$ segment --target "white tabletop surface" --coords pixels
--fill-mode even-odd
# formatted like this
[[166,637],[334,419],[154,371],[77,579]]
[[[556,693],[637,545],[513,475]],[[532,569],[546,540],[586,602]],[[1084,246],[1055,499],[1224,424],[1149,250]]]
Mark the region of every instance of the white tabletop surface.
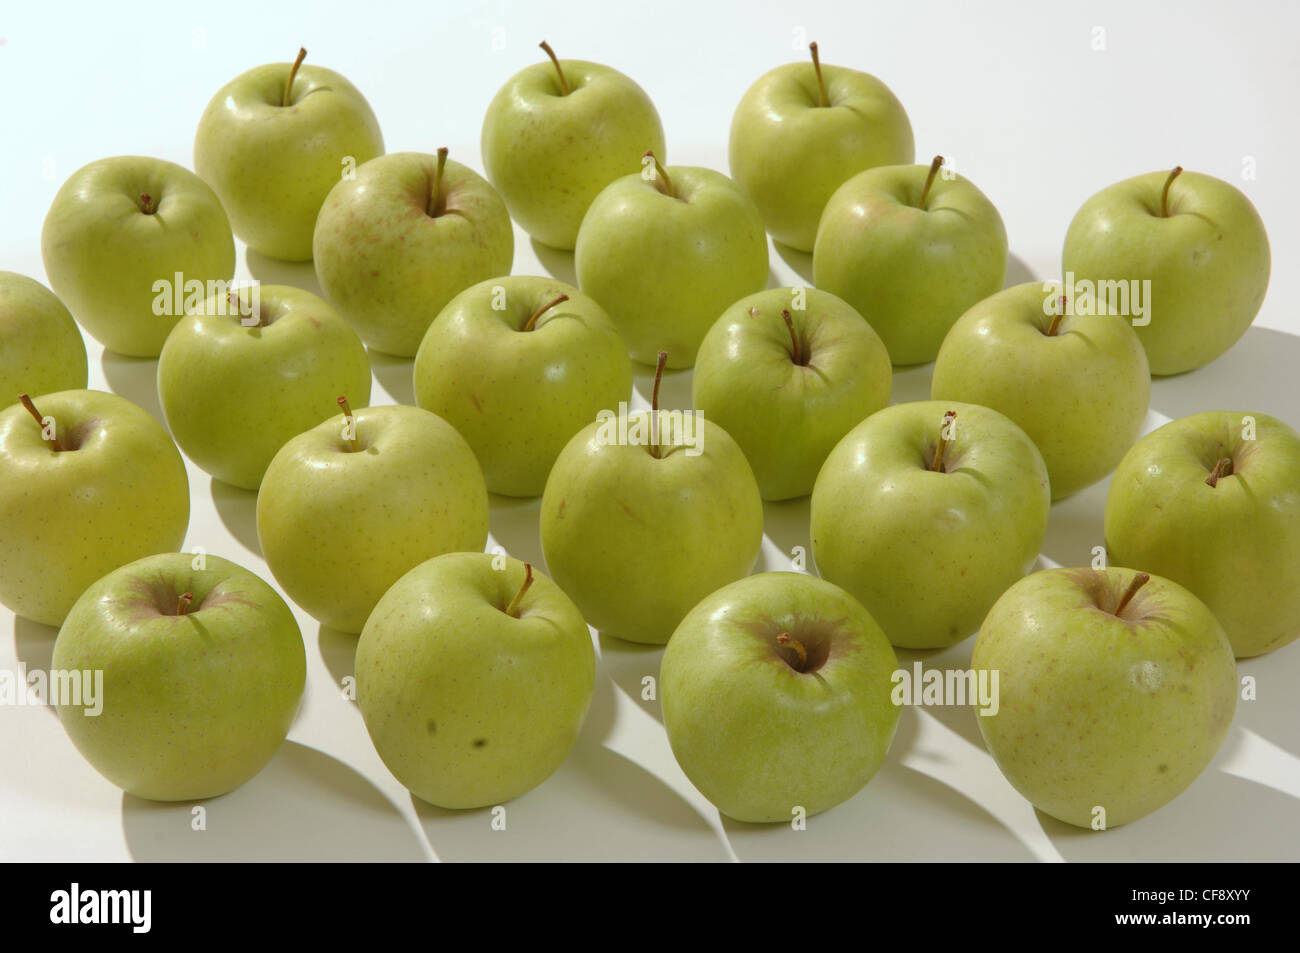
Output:
[[[1300,5],[1291,3],[961,2],[600,2],[228,3],[188,13],[175,3],[80,4],[63,14],[50,4],[8,4],[0,28],[0,267],[45,280],[38,243],[43,217],[59,184],[84,163],[115,154],[151,154],[190,166],[195,122],[210,96],[237,72],[308,49],[311,61],[343,72],[365,93],[380,119],[388,151],[450,149],[453,156],[478,168],[479,125],[489,99],[510,74],[539,58],[536,42],[547,38],[562,56],[607,62],[641,82],[662,113],[671,163],[725,167],[731,111],[748,84],[767,68],[806,55],[796,44],[818,39],[825,60],[874,72],[897,92],[913,120],[919,160],[942,152],[996,203],[1007,225],[1013,255],[1007,283],[1056,276],[1063,233],[1076,208],[1094,191],[1130,175],[1179,164],[1232,181],[1256,202],[1271,236],[1275,280],[1254,327],[1226,356],[1193,375],[1155,382],[1147,427],[1209,408],[1257,410],[1300,426],[1300,314],[1284,288],[1300,252],[1300,189],[1297,185]],[[206,805],[206,831],[193,831],[191,805],[159,805],[124,796],[83,762],[48,708],[0,707],[0,860],[485,859],[489,858],[1022,860],[1299,859],[1300,844],[1300,643],[1240,666],[1258,679],[1258,701],[1241,703],[1231,733],[1211,767],[1181,798],[1142,821],[1102,834],[1074,830],[1037,813],[1006,783],[984,750],[970,709],[905,709],[887,763],[862,793],[798,831],[726,821],[696,792],[672,759],[656,702],[640,701],[641,676],[657,673],[661,651],[596,639],[600,660],[592,709],[575,751],[553,778],[508,806],[507,830],[494,832],[488,811],[449,813],[414,800],[379,762],[356,707],[337,688],[351,670],[355,639],[329,631],[298,610],[308,656],[308,691],[285,746],[256,780]],[[254,528],[254,494],[223,487],[189,464],[194,509],[186,545],[234,559],[268,578]],[[1042,564],[1084,565],[1100,539],[1104,483],[1054,507]],[[161,417],[154,389],[155,362],[108,356],[89,338],[91,387],[112,389]],[[541,565],[537,501],[495,500],[490,544]],[[48,668],[55,631],[0,610],[0,668]],[[807,500],[769,507],[761,569],[788,569],[791,547],[807,544]],[[536,248],[518,228],[514,273],[546,273],[572,281],[572,256]],[[239,276],[317,288],[310,268],[250,257],[239,245]],[[375,358],[376,403],[411,403],[410,362]],[[773,285],[803,284],[811,262],[772,253]],[[928,398],[928,367],[896,374],[895,401]],[[924,660],[925,665],[967,667],[973,639]],[[686,405],[689,371],[666,380],[666,405]],[[637,401],[644,405],[650,376],[640,372]]]

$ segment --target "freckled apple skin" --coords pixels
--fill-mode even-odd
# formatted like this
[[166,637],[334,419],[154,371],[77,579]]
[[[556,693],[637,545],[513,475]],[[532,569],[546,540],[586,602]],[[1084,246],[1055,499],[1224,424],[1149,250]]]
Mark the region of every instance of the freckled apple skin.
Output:
[[1090,829],[1098,806],[1104,808],[1107,829],[1129,823],[1155,811],[1183,792],[1211,762],[1231,726],[1237,699],[1237,670],[1228,638],[1208,608],[1183,587],[1153,574],[1118,618],[1112,613],[1137,573],[1129,568],[1044,570],[1022,579],[1000,598],[983,623],[973,651],[972,668],[999,671],[998,713],[975,716],[989,751],[1010,783],[1041,811],[1069,824]]

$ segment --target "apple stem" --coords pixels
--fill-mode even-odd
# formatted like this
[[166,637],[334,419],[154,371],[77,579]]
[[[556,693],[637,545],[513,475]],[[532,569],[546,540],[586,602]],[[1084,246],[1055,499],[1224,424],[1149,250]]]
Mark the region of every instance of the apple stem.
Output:
[[651,452],[653,457],[661,458],[658,409],[659,411],[659,396],[662,377],[668,356],[666,351],[660,350],[658,356],[652,392],[651,409]]
[[140,193],[140,209],[143,214],[150,215],[154,214],[157,208],[151,195],[147,193]]
[[448,147],[440,147],[437,151],[437,164],[435,169],[428,209],[428,214],[432,217],[439,217],[445,210],[445,204],[440,196],[443,176],[448,154]]
[[341,395],[337,398],[337,402],[343,412],[345,419],[345,426],[350,425],[352,429],[351,435],[347,439],[349,452],[358,452],[362,449],[355,435],[355,419],[346,396]]
[[656,172],[655,185],[662,193],[671,197],[676,197],[672,182],[665,168],[659,161],[651,150],[647,150],[642,157],[650,157],[654,162]]
[[1175,179],[1181,174],[1183,170],[1181,166],[1176,166],[1170,173],[1163,186],[1161,202],[1161,213],[1162,217],[1169,217],[1168,200],[1170,188]]
[[794,666],[795,670],[802,673],[807,663],[808,655],[806,648],[801,641],[792,638],[788,632],[783,632],[777,636],[776,640],[779,645],[792,647],[798,657],[798,664]]
[[1114,611],[1114,615],[1120,615],[1139,590],[1149,581],[1150,577],[1148,573],[1140,572],[1135,575],[1119,602]]
[[937,442],[930,469],[937,472],[944,472],[944,459],[947,447],[950,442],[946,435],[956,418],[956,411],[949,410],[945,413]]
[[[23,406],[36,421],[41,428],[44,429],[44,419],[35,406],[28,394],[19,394],[19,401]],[[54,451],[59,452],[65,450],[55,434],[50,439]]]
[[544,50],[551,60],[557,73],[558,79],[562,94],[566,96],[571,93],[571,89],[563,72],[558,58],[547,41],[544,40],[538,45]]
[[307,50],[301,46],[296,58],[290,69],[287,80],[283,97],[282,106],[286,107],[290,105],[293,84],[299,69],[307,54]]
[[938,173],[943,164],[944,160],[940,154],[933,158],[921,194],[918,204],[918,208],[925,210],[929,192]]
[[533,573],[531,563],[525,563],[525,577],[519,589],[509,604],[506,610],[506,614],[516,618],[519,605],[524,595],[533,583]]
[[564,302],[569,300],[568,294],[561,294],[553,300],[536,310],[528,320],[522,330],[525,331],[530,331],[534,330],[535,325],[542,314]]
[[1205,482],[1210,488],[1216,488],[1219,480],[1223,477],[1229,476],[1233,474],[1233,462],[1231,458],[1223,457],[1218,460]]
[[179,596],[176,615],[179,616],[185,615],[194,599],[193,592],[185,592]]
[[809,43],[809,48],[814,66],[818,87],[818,107],[825,107],[829,105],[819,58],[819,49],[816,41]]
[[1047,336],[1055,336],[1057,333],[1066,309],[1067,300],[1064,294],[1058,300],[1058,308],[1055,313],[1047,332]]
[[792,345],[792,358],[795,364],[802,366],[806,365],[807,362],[802,353],[802,349],[795,330],[791,314],[788,309],[783,309],[781,314],[789,332]]

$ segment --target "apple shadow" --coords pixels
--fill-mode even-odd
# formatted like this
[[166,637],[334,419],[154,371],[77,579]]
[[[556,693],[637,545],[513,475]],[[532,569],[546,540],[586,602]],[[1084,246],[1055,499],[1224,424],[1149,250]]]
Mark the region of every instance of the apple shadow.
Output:
[[1003,285],[1004,289],[1028,282],[1033,282],[1038,280],[1024,260],[1009,251]]
[[[54,644],[59,631],[57,627],[49,626],[15,615],[13,622],[13,635],[15,655],[18,661],[22,663],[29,674],[36,671],[50,672]],[[57,717],[57,710],[47,697],[45,704],[41,706]]]
[[289,285],[309,292],[319,297],[325,297],[317,278],[313,262],[291,262],[274,259],[264,255],[250,248],[246,248],[245,261],[249,271],[263,285]]
[[[898,737],[894,740],[898,759],[911,750],[916,737],[916,708],[920,708],[953,733],[982,752],[986,750],[978,725],[978,715],[974,706],[968,705],[905,705],[900,721]],[[911,673],[915,663],[920,662],[923,670],[965,671],[970,669],[975,638],[973,635],[950,647],[936,650],[919,650],[895,648],[899,669]]]
[[550,247],[530,237],[529,242],[536,257],[547,273],[552,277],[575,287],[579,286],[576,273],[574,252]]
[[[397,405],[416,406],[413,373],[413,359],[395,356],[367,348],[370,364],[374,378],[382,389]],[[371,405],[375,407],[376,403],[372,392]]]
[[1093,562],[1093,547],[1105,546],[1104,531],[1104,514],[1111,476],[1107,476],[1100,482],[1052,504],[1041,553],[1058,565],[1064,567],[1087,567]]
[[[771,245],[780,259],[806,286],[810,287],[814,286],[813,257],[811,253],[799,250],[772,239]],[[781,284],[773,285],[769,283],[769,287],[781,287]]]
[[813,564],[809,522],[810,506],[810,495],[777,502],[767,501],[763,502],[765,544],[759,558],[759,571],[797,571],[793,564],[796,547],[802,548],[804,571],[813,573]]
[[892,381],[890,403],[895,404],[930,400],[933,371],[934,366],[932,362],[927,364],[895,367]]
[[210,494],[221,521],[238,543],[260,558],[262,554],[256,523],[256,512],[257,492],[235,487],[212,476],[210,480]]
[[1262,327],[1251,327],[1239,341],[1223,355],[1203,368],[1177,376],[1152,378],[1151,408],[1172,419],[1211,410],[1229,410],[1264,413],[1277,417],[1300,430],[1300,388],[1295,385],[1296,368],[1300,365],[1300,336]]
[[[342,694],[344,679],[355,675],[355,658],[358,636],[343,632],[321,624],[318,629],[317,644],[320,655],[333,680],[334,687]],[[353,706],[357,705],[355,697],[346,698]]]
[[1296,716],[1295,686],[1300,683],[1300,641],[1296,641],[1265,655],[1238,661],[1238,678],[1249,676],[1255,679],[1255,697],[1252,701],[1238,698],[1234,724],[1253,732],[1270,743],[1285,750],[1294,757],[1300,758],[1300,720]]
[[[659,698],[659,678],[664,646],[634,643],[601,633],[598,637],[600,666],[614,686],[659,722],[663,721],[661,702]],[[654,679],[654,699],[643,698],[645,687],[643,680],[648,676]]]
[[[693,369],[680,369],[672,370],[666,368],[661,380],[659,406],[661,410],[693,410],[692,379]],[[633,367],[634,389],[634,398],[639,396],[641,409],[647,409],[651,407],[654,385],[655,367],[634,362]]]
[[540,540],[540,521],[541,497],[519,498],[489,494],[489,509],[490,536],[486,548],[491,553],[496,545],[502,547],[509,556],[531,564],[543,572],[547,572]]
[[157,359],[124,356],[105,349],[101,358],[101,366],[107,383],[112,392],[134,403],[149,413],[170,433],[160,403],[157,387]]
[[[128,850],[133,860],[149,862],[280,862],[420,861],[427,859],[417,832],[380,790],[351,767],[323,752],[286,740],[269,764],[255,777],[233,793],[200,802],[159,803],[124,794],[122,801],[122,825]],[[202,806],[206,830],[194,830],[195,809]]]

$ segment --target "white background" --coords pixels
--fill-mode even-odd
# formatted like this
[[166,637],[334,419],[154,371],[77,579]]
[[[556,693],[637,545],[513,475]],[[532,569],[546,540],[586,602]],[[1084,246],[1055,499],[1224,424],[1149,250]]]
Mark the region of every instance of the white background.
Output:
[[[1177,164],[1230,180],[1259,207],[1273,244],[1274,282],[1255,327],[1230,353],[1199,373],[1155,383],[1148,427],[1208,408],[1267,412],[1300,426],[1300,315],[1285,285],[1300,251],[1300,191],[1297,186],[1300,5],[1288,3],[1106,3],[656,2],[631,4],[572,0],[562,3],[228,3],[187,11],[176,3],[85,4],[61,13],[50,4],[8,4],[0,28],[0,267],[44,279],[38,241],[44,214],[61,181],[83,164],[113,154],[149,154],[191,166],[194,125],[211,94],[240,71],[309,49],[309,61],[343,72],[364,92],[379,117],[388,151],[450,149],[453,157],[479,168],[478,137],[485,105],[509,75],[540,58],[535,43],[547,38],[561,56],[607,62],[641,82],[662,113],[671,163],[725,167],[730,113],[746,87],[765,69],[807,55],[795,44],[816,38],[826,61],[876,73],[901,97],[915,128],[918,162],[942,152],[995,202],[1006,222],[1013,256],[1007,283],[1055,276],[1068,219],[1091,193],[1124,177]],[[335,687],[351,670],[354,638],[327,631],[299,612],[309,660],[308,691],[288,742],[267,769],[239,792],[207,803],[207,831],[192,832],[190,806],[158,805],[123,796],[80,759],[49,709],[0,708],[0,859],[841,858],[874,859],[1300,859],[1300,644],[1240,666],[1258,679],[1259,700],[1241,704],[1232,732],[1214,764],[1184,796],[1147,819],[1102,835],[1074,830],[1037,813],[1008,786],[985,753],[970,710],[905,709],[887,765],[860,795],[795,832],[722,821],[676,768],[654,703],[640,700],[640,678],[657,672],[660,653],[598,639],[601,660],[591,714],[574,754],[549,782],[508,806],[508,829],[493,833],[487,812],[451,813],[414,801],[379,763],[356,708]],[[225,555],[268,577],[257,550],[253,494],[223,487],[190,466],[194,513],[186,545]],[[1100,539],[1105,483],[1055,507],[1042,564],[1084,564]],[[91,386],[112,389],[160,415],[153,389],[155,362],[109,357],[90,339]],[[47,668],[55,632],[0,611],[0,667]],[[536,502],[494,500],[491,542],[540,564]],[[807,544],[807,502],[769,506],[762,568],[786,569],[790,548]],[[248,258],[240,245],[239,276],[316,288],[311,268]],[[572,281],[572,257],[536,248],[517,229],[516,273],[550,272]],[[376,358],[376,403],[411,402],[410,362]],[[896,374],[894,400],[927,398],[929,370]],[[773,285],[801,282],[810,262],[773,254]],[[967,666],[972,640],[924,660],[927,666]],[[666,403],[683,407],[689,394],[689,372],[665,385]],[[922,656],[900,651],[903,666]]]

